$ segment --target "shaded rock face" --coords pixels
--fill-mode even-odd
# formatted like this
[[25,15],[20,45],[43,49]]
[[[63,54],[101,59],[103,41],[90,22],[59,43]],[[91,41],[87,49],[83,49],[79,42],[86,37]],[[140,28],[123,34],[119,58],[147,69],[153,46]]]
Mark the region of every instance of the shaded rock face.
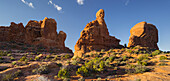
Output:
[[15,41],[19,42],[24,43],[25,34],[25,30],[23,24],[21,23],[17,24],[13,22],[10,23],[12,24],[8,27],[6,27],[0,26],[0,41],[4,41],[3,42],[7,41],[11,41],[15,42]]
[[93,21],[87,24],[83,31],[81,33],[80,37],[77,42],[75,46],[75,49],[74,56],[82,57],[82,54],[95,50],[96,51],[101,51],[99,50],[103,49],[107,50],[112,48],[116,48],[120,46],[119,43],[121,41],[113,36],[109,36],[109,32],[108,31],[107,26],[104,19],[104,11],[105,10],[101,9],[96,13],[96,20]]
[[145,22],[141,22],[135,25],[135,26],[131,28],[130,32],[131,34],[129,38],[128,48],[129,47],[134,47],[138,45],[142,47],[149,47],[151,49],[159,49],[157,45],[158,41],[158,31],[156,27],[157,26],[155,26],[152,24]]
[[10,26],[8,27],[0,26],[0,41],[8,41],[6,42],[14,41],[18,43],[23,43],[33,45],[39,45],[43,46],[47,48],[57,48],[63,52],[67,52],[72,53],[72,52],[69,48],[65,47],[65,42],[64,44],[66,37],[66,33],[62,31],[61,30],[58,34],[56,30],[57,30],[57,24],[55,20],[50,18],[44,17],[46,18],[42,21],[38,21],[40,22],[34,20],[30,20],[25,27],[25,29],[22,23],[16,24],[12,22]]

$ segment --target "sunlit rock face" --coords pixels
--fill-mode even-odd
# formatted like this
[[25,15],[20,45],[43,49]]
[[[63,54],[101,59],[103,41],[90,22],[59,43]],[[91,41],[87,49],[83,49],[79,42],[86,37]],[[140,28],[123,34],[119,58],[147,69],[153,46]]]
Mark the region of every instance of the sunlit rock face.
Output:
[[129,47],[134,47],[138,45],[142,47],[149,47],[151,49],[159,49],[157,45],[158,41],[158,31],[156,27],[157,26],[155,26],[152,24],[145,22],[141,22],[135,25],[135,26],[131,28],[130,32],[131,34],[129,38],[128,48]]
[[100,9],[96,14],[96,20],[92,21],[93,22],[88,23],[81,33],[80,37],[77,42],[75,46],[75,49],[74,56],[82,57],[83,54],[94,50],[96,51],[100,51],[102,49],[108,50],[108,49],[120,47],[119,42],[121,41],[113,36],[110,36],[108,31],[107,26],[104,19],[105,14],[103,9]]

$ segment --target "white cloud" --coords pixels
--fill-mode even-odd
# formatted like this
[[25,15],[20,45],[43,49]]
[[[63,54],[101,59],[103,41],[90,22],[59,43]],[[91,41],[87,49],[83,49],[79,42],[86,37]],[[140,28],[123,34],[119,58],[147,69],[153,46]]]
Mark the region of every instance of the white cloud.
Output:
[[60,6],[55,4],[55,3],[52,2],[52,0],[49,0],[48,4],[52,4],[54,7],[55,8],[59,11],[63,10],[62,9],[62,7],[60,7]]
[[84,4],[84,0],[77,0],[77,2],[79,5],[83,5]]
[[21,0],[22,2],[32,8],[34,8],[33,3],[29,2],[31,3],[24,1],[26,0]]
[[127,0],[125,4],[127,6],[129,4],[130,0]]

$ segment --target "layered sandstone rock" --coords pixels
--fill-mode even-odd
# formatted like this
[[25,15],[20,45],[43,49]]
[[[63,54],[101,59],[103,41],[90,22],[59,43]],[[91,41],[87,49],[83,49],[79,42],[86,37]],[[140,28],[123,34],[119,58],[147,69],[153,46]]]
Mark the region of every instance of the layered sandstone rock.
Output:
[[75,51],[74,56],[82,57],[82,54],[95,50],[96,51],[101,51],[99,50],[103,49],[107,50],[112,48],[116,48],[120,46],[119,43],[121,41],[113,36],[109,36],[109,32],[108,31],[107,26],[104,19],[104,11],[105,10],[101,9],[96,13],[96,20],[93,21],[87,24],[83,31],[82,30],[81,35],[77,42],[75,46]]
[[135,25],[135,26],[131,28],[130,32],[131,34],[129,38],[128,48],[129,47],[134,47],[138,45],[142,47],[149,47],[151,49],[159,49],[157,45],[158,41],[158,31],[156,27],[157,26],[155,26],[152,24],[145,22],[141,22]]
[[22,23],[17,24],[13,22],[10,23],[12,24],[8,27],[5,27],[1,26],[0,29],[0,41],[5,41],[3,42],[7,41],[11,42],[11,41],[15,42],[19,42],[23,43],[25,38],[25,31],[24,27]]
[[57,30],[57,24],[55,20],[50,18],[44,17],[46,18],[42,21],[38,21],[40,22],[34,20],[30,20],[25,27],[25,29],[22,23],[16,24],[12,22],[10,26],[8,27],[2,27],[1,25],[0,30],[0,41],[6,41],[8,42],[13,41],[19,43],[23,43],[33,45],[40,45],[47,48],[58,48],[56,49],[62,52],[72,52],[69,48],[65,47],[65,42],[64,44],[66,37],[66,33],[62,31],[61,30],[58,34],[56,30]]

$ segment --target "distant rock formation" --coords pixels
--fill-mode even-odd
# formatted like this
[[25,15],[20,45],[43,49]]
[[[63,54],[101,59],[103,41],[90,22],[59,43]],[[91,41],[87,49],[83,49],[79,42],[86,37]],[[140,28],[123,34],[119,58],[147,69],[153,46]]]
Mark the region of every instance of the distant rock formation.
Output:
[[94,51],[92,50],[101,51],[99,50],[103,49],[107,50],[112,48],[116,48],[120,46],[119,43],[121,41],[113,36],[109,36],[109,34],[106,23],[105,24],[104,15],[105,17],[104,11],[105,10],[101,9],[96,13],[96,20],[93,21],[87,24],[83,31],[82,30],[81,35],[77,42],[75,46],[75,49],[74,56],[82,57],[82,53],[83,54],[87,52]]
[[57,48],[63,52],[70,52],[70,53],[72,52],[69,48],[65,47],[65,42],[64,44],[66,37],[66,33],[65,33],[62,31],[61,30],[58,34],[56,30],[57,30],[57,24],[55,20],[50,18],[44,17],[46,18],[42,21],[38,21],[40,22],[34,20],[30,20],[25,27],[25,29],[22,23],[17,24],[16,25],[13,21],[9,27],[6,27],[0,26],[0,41],[6,41],[8,42],[13,41],[17,43],[23,43],[33,45],[41,45],[47,48]]
[[135,26],[131,28],[130,32],[131,34],[129,38],[128,48],[129,47],[134,47],[138,45],[142,47],[149,47],[151,49],[159,49],[157,45],[158,41],[158,31],[156,27],[157,26],[155,26],[152,24],[145,22],[141,22],[135,25]]

